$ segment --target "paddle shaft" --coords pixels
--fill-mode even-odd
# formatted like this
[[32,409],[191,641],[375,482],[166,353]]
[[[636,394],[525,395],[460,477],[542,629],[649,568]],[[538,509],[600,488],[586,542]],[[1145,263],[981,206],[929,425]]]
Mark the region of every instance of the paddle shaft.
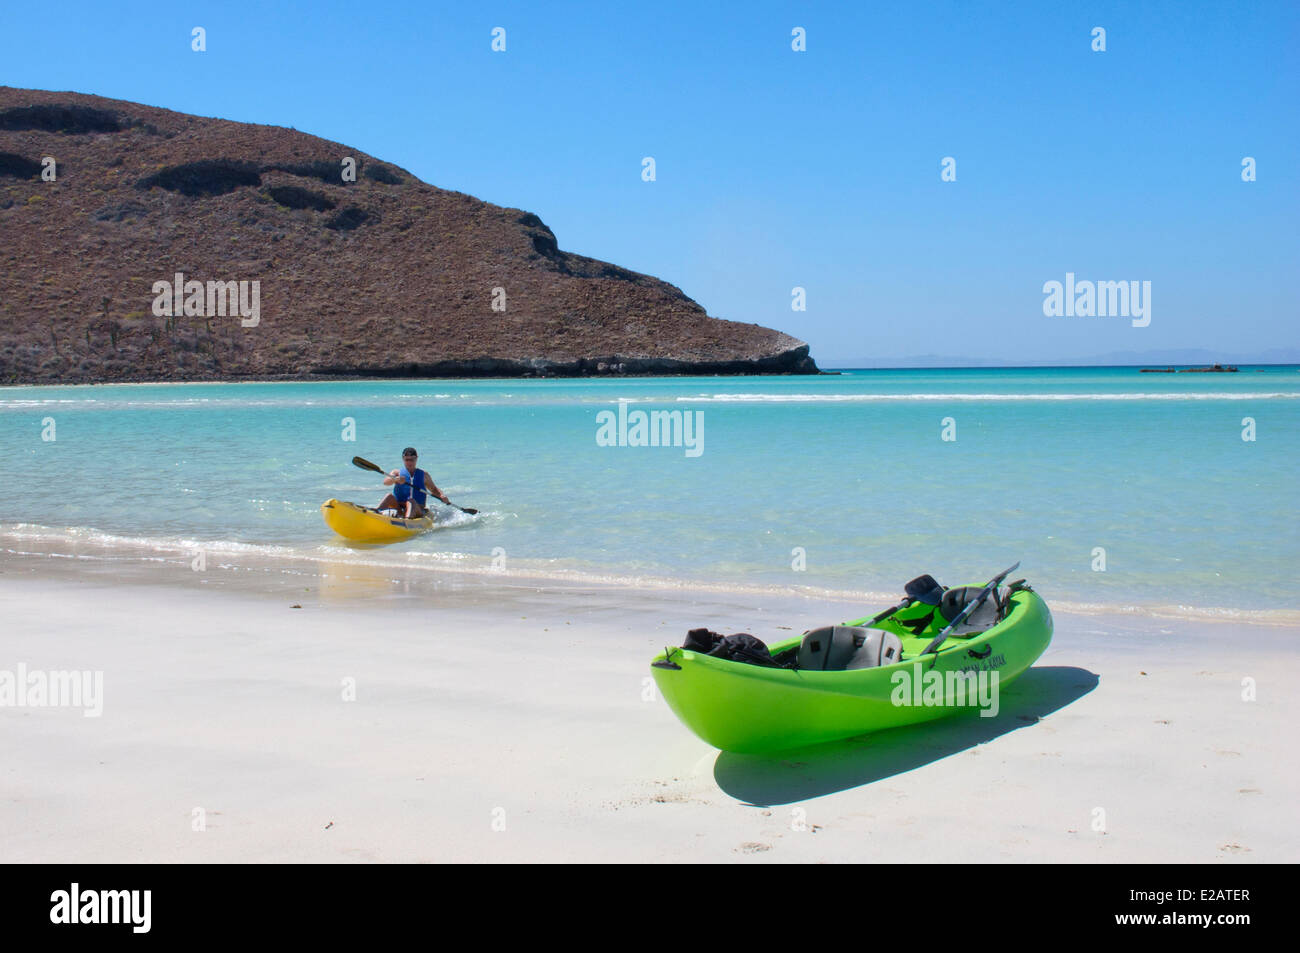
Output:
[[993,578],[984,588],[977,597],[968,604],[949,625],[931,641],[921,653],[922,656],[934,652],[937,656],[939,648],[953,630],[969,615],[985,602],[992,591],[1012,572],[1019,568],[1020,561]]

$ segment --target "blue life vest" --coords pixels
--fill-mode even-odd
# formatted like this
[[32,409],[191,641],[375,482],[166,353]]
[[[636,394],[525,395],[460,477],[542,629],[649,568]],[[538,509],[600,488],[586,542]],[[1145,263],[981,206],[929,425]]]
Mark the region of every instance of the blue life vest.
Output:
[[425,474],[423,470],[417,468],[413,475],[409,470],[404,470],[408,482],[404,484],[393,484],[393,497],[399,502],[406,502],[414,492],[415,502],[423,507],[426,503],[427,495],[424,489],[425,485]]

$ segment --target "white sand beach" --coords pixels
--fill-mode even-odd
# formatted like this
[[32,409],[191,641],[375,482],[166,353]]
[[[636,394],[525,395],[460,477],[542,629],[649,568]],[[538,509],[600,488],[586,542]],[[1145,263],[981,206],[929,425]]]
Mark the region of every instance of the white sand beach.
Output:
[[[1057,613],[1054,643],[1033,669],[1005,692],[997,719],[962,716],[771,759],[719,753],[690,734],[654,693],[647,662],[696,624],[774,639],[873,608],[800,599],[537,586],[522,580],[464,580],[433,572],[400,580],[358,566],[326,577],[213,569],[199,575],[176,563],[131,570],[10,556],[0,562],[0,669],[103,671],[102,715],[50,707],[1,707],[0,860],[11,862],[535,861],[1294,862],[1300,857],[1293,821],[1300,771],[1286,753],[1299,717],[1297,631],[1290,627]],[[1244,678],[1256,680],[1257,700],[1242,700]],[[345,679],[355,679],[355,700],[343,700]]]

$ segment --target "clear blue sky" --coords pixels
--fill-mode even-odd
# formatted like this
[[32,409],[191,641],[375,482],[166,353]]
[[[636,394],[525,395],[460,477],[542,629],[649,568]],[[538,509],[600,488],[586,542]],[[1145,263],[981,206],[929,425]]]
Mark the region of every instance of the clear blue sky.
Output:
[[[536,212],[555,231],[561,247],[664,277],[721,317],[776,326],[809,342],[822,365],[930,353],[1008,360],[1069,360],[1100,352],[1196,347],[1235,353],[1300,346],[1300,3],[646,3],[165,3],[68,0],[55,6],[9,1],[0,15],[0,84],[100,94],[198,114],[293,127],[353,146],[404,167],[432,184]],[[1120,318],[1044,318],[1042,284],[1069,271],[1081,278],[1152,281],[1152,323],[1141,329]],[[207,53],[189,50],[193,26],[207,29]],[[806,28],[808,52],[790,51],[791,28]],[[1241,182],[1243,156],[1258,160],[1258,182]],[[807,288],[808,311],[791,311],[790,289]],[[940,182],[940,160],[957,159],[957,182]],[[641,181],[642,156],[656,158],[658,181]],[[507,52],[490,51],[490,31],[507,29]],[[1107,52],[1090,49],[1095,25],[1107,30]]]

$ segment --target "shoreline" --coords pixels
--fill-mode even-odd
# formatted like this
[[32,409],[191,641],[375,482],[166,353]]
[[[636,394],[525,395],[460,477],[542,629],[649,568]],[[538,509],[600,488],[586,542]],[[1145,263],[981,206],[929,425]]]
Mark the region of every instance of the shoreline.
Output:
[[[779,586],[731,581],[705,581],[650,575],[595,574],[578,570],[527,568],[493,569],[490,556],[469,557],[398,549],[342,547],[317,553],[263,544],[193,540],[158,541],[120,537],[95,531],[90,537],[73,535],[77,530],[13,523],[0,532],[0,573],[63,574],[65,563],[78,564],[87,572],[127,573],[136,581],[157,581],[162,574],[177,586],[238,577],[241,572],[293,580],[308,577],[390,578],[394,584],[423,580],[490,590],[494,588],[608,590],[674,598],[739,599],[837,603],[857,606],[868,613],[898,600],[904,580],[898,580],[898,592],[884,590],[850,590],[811,586]],[[1047,597],[1054,610],[1081,616],[1112,617],[1155,622],[1182,622],[1300,628],[1300,610],[1178,605],[1085,603],[1053,598]],[[191,565],[199,550],[214,561],[201,575]],[[980,579],[952,584],[980,584]]]
[[442,361],[391,368],[324,368],[309,372],[287,373],[181,376],[162,378],[108,378],[8,379],[0,382],[0,387],[59,387],[64,386],[257,383],[277,382],[320,383],[335,381],[437,381],[450,380],[485,381],[617,379],[706,377],[735,377],[838,376],[840,371],[822,371],[808,354],[807,344],[781,353],[760,358],[696,362],[667,358],[634,358],[617,356],[559,361],[538,358],[522,360],[495,358]]

